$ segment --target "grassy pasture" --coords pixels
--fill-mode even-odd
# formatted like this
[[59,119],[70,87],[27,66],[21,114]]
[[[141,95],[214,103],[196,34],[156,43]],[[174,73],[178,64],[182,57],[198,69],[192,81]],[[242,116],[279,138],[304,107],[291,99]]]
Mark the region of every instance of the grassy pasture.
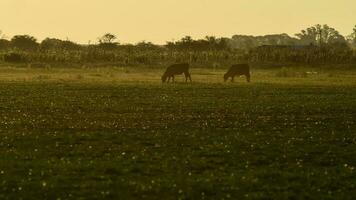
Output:
[[247,85],[242,77],[235,83],[222,83],[223,70],[192,69],[193,84],[160,84],[161,71],[156,69],[114,68],[90,69],[50,69],[0,68],[0,199],[196,199],[355,199],[356,191],[356,73],[348,71],[330,71],[299,69],[290,74],[276,70],[253,70],[251,83]]
[[[0,67],[0,82],[28,82],[32,83],[45,82],[60,83],[113,84],[160,84],[160,78],[164,71],[164,69],[151,68],[117,67],[87,68],[60,68],[46,69],[6,67]],[[346,70],[324,70],[316,68],[299,68],[295,69],[287,68],[268,70],[258,69],[256,70],[252,69],[252,79],[253,85],[258,84],[274,84],[297,85],[356,85],[356,71]],[[223,84],[223,74],[227,71],[220,69],[193,68],[191,71],[194,83],[199,84]],[[244,77],[234,80],[238,83],[242,83],[246,82]],[[185,80],[183,76],[175,78],[178,83]]]

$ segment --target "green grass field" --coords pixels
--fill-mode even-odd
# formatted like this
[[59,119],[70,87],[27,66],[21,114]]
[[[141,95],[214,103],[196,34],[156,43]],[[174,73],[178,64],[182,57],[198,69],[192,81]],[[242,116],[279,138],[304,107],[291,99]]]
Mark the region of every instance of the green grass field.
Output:
[[356,199],[356,73],[347,71],[329,71],[313,70],[318,73],[303,73],[310,70],[300,70],[288,77],[277,75],[279,71],[253,70],[251,83],[247,85],[242,77],[235,83],[222,83],[223,70],[192,69],[193,84],[182,84],[183,78],[177,78],[178,84],[160,84],[161,70],[148,70],[117,68],[91,69],[46,69],[0,68],[0,199],[220,199]]

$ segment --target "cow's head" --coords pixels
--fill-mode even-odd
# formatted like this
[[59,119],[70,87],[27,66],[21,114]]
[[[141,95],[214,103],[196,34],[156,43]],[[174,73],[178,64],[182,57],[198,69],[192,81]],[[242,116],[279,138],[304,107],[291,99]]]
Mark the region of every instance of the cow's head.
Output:
[[224,82],[226,82],[227,81],[229,77],[228,74],[224,74]]
[[168,76],[164,75],[161,77],[162,83],[165,83],[167,79],[167,77]]

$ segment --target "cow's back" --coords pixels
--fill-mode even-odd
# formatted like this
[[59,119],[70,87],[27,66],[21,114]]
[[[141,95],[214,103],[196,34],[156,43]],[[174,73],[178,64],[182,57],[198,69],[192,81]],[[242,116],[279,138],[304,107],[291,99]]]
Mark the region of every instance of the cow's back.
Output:
[[167,68],[167,72],[170,74],[181,74],[185,72],[189,71],[189,64],[187,63],[180,63],[178,64],[174,64],[170,66]]
[[233,64],[229,71],[231,74],[242,75],[246,75],[250,73],[250,68],[248,64],[235,64],[234,66]]

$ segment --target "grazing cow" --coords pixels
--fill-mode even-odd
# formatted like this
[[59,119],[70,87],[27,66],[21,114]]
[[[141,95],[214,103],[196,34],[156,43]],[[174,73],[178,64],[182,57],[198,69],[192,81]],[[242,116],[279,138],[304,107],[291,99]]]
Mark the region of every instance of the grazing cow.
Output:
[[186,83],[187,82],[189,78],[190,82],[192,82],[191,76],[189,72],[189,64],[187,63],[183,63],[179,64],[174,64],[168,67],[162,77],[162,81],[164,84],[167,80],[168,78],[168,82],[172,79],[173,83],[174,81],[174,77],[175,75],[179,75],[184,74],[186,79]]
[[226,82],[231,76],[231,82],[233,82],[234,81],[234,77],[237,76],[245,75],[248,83],[249,81],[250,83],[250,68],[248,64],[234,64],[236,65],[232,65],[230,69],[228,71],[224,76],[224,81]]

